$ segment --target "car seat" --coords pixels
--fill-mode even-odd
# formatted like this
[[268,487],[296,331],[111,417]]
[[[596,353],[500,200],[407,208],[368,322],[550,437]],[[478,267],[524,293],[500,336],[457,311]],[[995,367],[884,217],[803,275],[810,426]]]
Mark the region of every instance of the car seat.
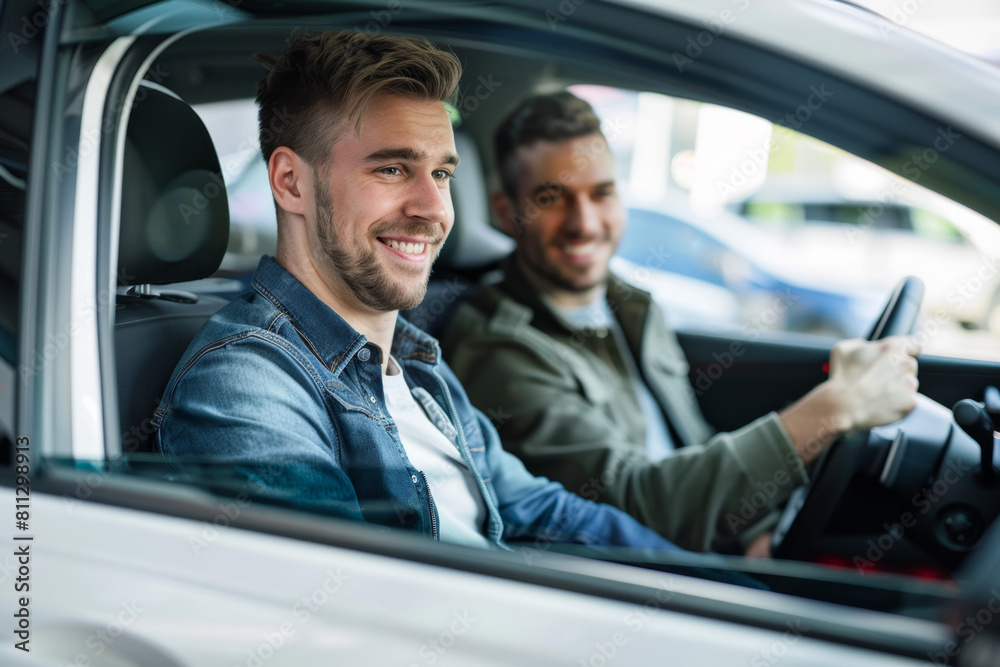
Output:
[[123,171],[115,334],[116,373],[123,453],[154,451],[151,419],[174,368],[196,332],[227,301],[219,297],[153,287],[210,277],[218,268],[228,245],[229,209],[218,157],[206,127],[193,109],[167,89],[143,81],[127,127]]

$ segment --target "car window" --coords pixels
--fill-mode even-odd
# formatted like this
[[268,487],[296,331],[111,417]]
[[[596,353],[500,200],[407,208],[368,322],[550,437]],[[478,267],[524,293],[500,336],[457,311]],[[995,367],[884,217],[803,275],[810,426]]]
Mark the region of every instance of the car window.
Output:
[[[653,260],[661,270],[677,273],[718,285],[725,285],[722,263],[724,255],[734,252],[729,247],[690,222],[654,211],[642,209],[631,209],[629,217],[629,233],[624,236],[617,252],[619,256],[632,262],[647,265]],[[651,257],[650,247],[662,250],[656,257]]]
[[226,184],[230,211],[230,234],[226,254],[220,269],[222,275],[240,275],[253,270],[262,254],[273,255],[276,249],[277,227],[274,205],[267,180],[266,166],[261,158],[257,120],[257,106],[252,98],[221,102],[193,105],[209,132],[219,154],[223,178]]
[[[621,275],[650,290],[681,329],[676,313],[685,309],[699,325],[727,335],[752,320],[778,331],[814,337],[802,346],[810,359],[828,353],[830,336],[861,335],[872,324],[895,281],[912,271],[943,267],[943,246],[917,247],[918,240],[937,243],[954,231],[947,247],[982,248],[990,242],[977,217],[961,207],[913,187],[911,201],[881,203],[874,191],[851,191],[851,184],[896,183],[883,171],[836,148],[751,115],[709,103],[633,90],[642,83],[611,68],[591,70],[587,57],[574,64],[575,52],[529,52],[548,24],[525,36],[518,56],[505,39],[516,23],[511,20],[501,29],[440,42],[469,59],[466,96],[458,116],[488,170],[490,134],[504,108],[531,91],[613,78],[621,88],[574,85],[573,90],[593,103],[604,118],[632,223],[620,247]],[[149,21],[157,7],[144,8],[109,28],[67,31],[67,40],[80,47],[80,62],[106,48],[100,73],[114,70],[106,109],[99,182],[76,197],[98,210],[98,255],[110,258],[108,275],[113,285],[114,259],[124,254],[115,207],[129,189],[129,158],[137,155],[110,94],[138,87],[143,72],[118,72],[147,65],[164,82],[161,97],[175,97],[196,110],[209,130],[225,183],[230,221],[227,250],[215,282],[202,278],[197,285],[118,285],[113,342],[97,347],[104,392],[80,397],[71,416],[73,456],[47,461],[53,477],[77,475],[60,490],[69,512],[90,499],[193,520],[172,537],[196,557],[219,562],[222,546],[239,528],[334,545],[382,538],[383,529],[372,523],[342,521],[320,494],[310,500],[295,494],[312,472],[278,460],[249,476],[232,462],[195,458],[184,476],[168,469],[154,445],[163,389],[199,325],[242,290],[260,257],[275,251],[274,207],[259,154],[253,88],[262,71],[249,54],[281,50],[290,20],[307,24],[310,19],[289,14],[271,24],[270,10],[259,3],[245,3],[214,22],[246,12],[247,25],[234,30],[213,23],[182,35],[169,21]],[[990,312],[976,311],[980,324],[962,319],[952,287],[983,295],[990,289],[965,257],[966,274],[982,284],[962,283],[952,274],[922,276],[945,293],[925,301],[925,323],[940,310],[947,316],[925,348],[970,357],[966,344],[974,336],[991,355]],[[0,158],[14,179],[1,178],[4,234],[20,233],[18,173],[26,174],[27,134],[19,173],[16,150],[0,143]],[[883,602],[873,593],[860,604],[925,619],[941,610],[911,594],[918,585],[909,579],[897,584],[899,596]],[[7,325],[13,347],[16,335],[18,263],[7,264],[8,238],[0,238],[0,280],[11,280]],[[808,582],[784,582],[782,592],[843,600],[834,575],[817,594]],[[72,369],[64,354],[38,394],[64,392]],[[788,293],[798,309],[771,320],[761,319],[762,303]],[[451,304],[462,289],[443,265],[435,304]],[[217,179],[192,186],[196,211],[217,203]],[[517,546],[518,567],[529,567],[536,555],[555,548],[543,539]],[[474,570],[479,556],[457,548],[433,563]],[[391,30],[440,36],[426,22],[403,13]],[[60,62],[78,85],[91,71],[70,60]],[[203,8],[181,3],[168,9],[183,26],[187,14]],[[438,11],[460,31],[468,22],[444,4]],[[180,145],[157,123],[149,124],[146,135]],[[30,114],[31,88],[11,88],[13,99],[27,104]],[[478,165],[465,152],[457,183]],[[62,120],[70,128],[79,114],[72,99]],[[260,492],[271,483],[292,490],[286,497]],[[270,443],[296,436],[278,424]],[[406,543],[377,553],[409,557]],[[904,264],[878,266],[898,248]],[[340,406],[358,416],[368,410],[365,402]],[[17,114],[3,106],[0,123],[5,128]],[[372,509],[389,514],[401,510],[372,501]],[[881,270],[871,277],[858,272],[870,262]],[[0,375],[0,398],[15,377]],[[113,41],[133,25],[139,37]],[[149,164],[166,164],[156,151],[148,151]],[[860,589],[858,572],[839,572]],[[805,581],[822,567],[803,564]],[[46,403],[37,416],[59,419]],[[697,95],[697,86],[684,79],[684,94]],[[338,16],[328,24],[354,25],[353,19]],[[90,426],[103,418],[107,438]],[[198,308],[191,318],[179,311],[193,303]],[[427,547],[434,558],[451,545]],[[603,4],[587,4],[573,20]],[[802,198],[807,180],[816,198]],[[488,414],[502,421],[503,405]],[[576,33],[556,25],[568,41]],[[62,191],[46,183],[46,197]],[[679,363],[669,371],[682,375],[687,369]],[[90,90],[102,102],[98,80]],[[58,148],[74,146],[71,133]],[[86,24],[85,12],[73,16]]]
[[[638,276],[658,295],[672,324],[683,327],[686,319],[670,316],[671,311],[684,312],[684,296],[676,290],[655,290],[652,283],[665,273],[723,287],[741,304],[742,322],[759,322],[760,311],[779,292],[794,295],[783,316],[769,318],[771,330],[858,338],[869,332],[894,288],[907,274],[920,278],[926,287],[916,332],[928,354],[1000,361],[1000,275],[993,260],[999,248],[993,222],[954,202],[846,152],[788,127],[739,111],[666,95],[582,85],[571,88],[597,108],[616,159],[616,167],[629,201],[630,221],[619,250],[620,257],[651,270]],[[727,297],[717,294],[716,327],[733,327]],[[711,323],[700,317],[700,328]]]

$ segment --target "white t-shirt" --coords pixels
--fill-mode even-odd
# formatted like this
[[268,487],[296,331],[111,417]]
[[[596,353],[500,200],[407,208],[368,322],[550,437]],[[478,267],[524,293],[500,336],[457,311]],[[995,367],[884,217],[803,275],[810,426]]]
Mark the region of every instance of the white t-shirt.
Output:
[[483,533],[487,512],[482,496],[472,475],[456,447],[428,418],[424,411],[414,398],[395,360],[390,356],[387,374],[382,376],[387,409],[397,425],[399,436],[410,462],[426,476],[439,518],[438,533],[440,540],[487,548],[491,544]]

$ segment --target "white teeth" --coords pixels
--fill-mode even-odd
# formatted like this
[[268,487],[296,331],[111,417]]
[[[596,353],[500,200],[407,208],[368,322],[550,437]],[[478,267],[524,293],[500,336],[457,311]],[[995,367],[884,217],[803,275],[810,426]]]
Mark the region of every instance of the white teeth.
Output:
[[596,242],[588,242],[588,243],[577,245],[569,245],[563,246],[563,251],[569,254],[576,255],[583,255],[592,252],[596,246]]
[[394,249],[404,253],[420,255],[424,252],[425,243],[399,243],[398,241],[390,239],[384,242]]

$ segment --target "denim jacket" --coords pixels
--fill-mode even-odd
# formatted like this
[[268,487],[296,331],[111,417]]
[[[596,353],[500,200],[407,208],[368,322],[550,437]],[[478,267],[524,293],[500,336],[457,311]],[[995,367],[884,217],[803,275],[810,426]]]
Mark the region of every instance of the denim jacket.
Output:
[[[437,538],[437,513],[425,476],[410,463],[382,394],[380,349],[361,335],[274,260],[264,256],[255,273],[252,292],[237,298],[213,316],[195,337],[174,372],[155,415],[158,447],[174,473],[190,478],[205,464],[223,469],[257,497],[311,511],[412,530]],[[676,549],[669,542],[617,509],[582,499],[549,480],[529,474],[519,460],[502,449],[494,425],[472,405],[450,368],[442,361],[438,342],[399,316],[391,349],[413,394],[434,424],[454,443],[475,480],[489,513],[483,534],[499,548],[515,540]]]

